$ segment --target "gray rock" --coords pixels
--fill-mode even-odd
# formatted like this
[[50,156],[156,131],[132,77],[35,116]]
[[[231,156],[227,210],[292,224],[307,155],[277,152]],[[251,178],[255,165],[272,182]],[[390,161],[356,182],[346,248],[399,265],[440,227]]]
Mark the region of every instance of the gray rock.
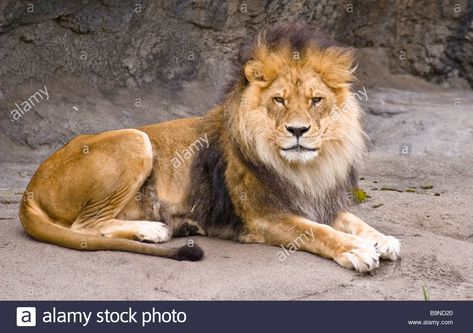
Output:
[[[172,82],[178,88],[184,80],[206,81],[210,77],[198,69],[205,66],[206,59],[200,59],[197,54],[196,63],[188,64],[184,59],[187,52],[203,53],[233,61],[238,53],[238,47],[245,38],[261,29],[265,24],[283,21],[314,21],[328,29],[334,36],[346,44],[358,47],[381,47],[387,49],[390,70],[394,73],[417,75],[431,81],[453,87],[465,81],[473,85],[472,7],[464,0],[453,3],[439,3],[426,0],[412,2],[408,7],[404,2],[372,1],[365,3],[340,4],[323,2],[277,0],[269,2],[257,1],[243,3],[233,0],[220,2],[183,0],[170,2],[140,1],[61,1],[57,0],[33,3],[11,0],[2,2],[0,6],[0,81],[3,87],[15,87],[35,79],[43,80],[60,75],[78,77],[97,82],[98,86],[105,85],[127,86],[127,81],[138,85],[153,84],[157,81]],[[407,61],[400,61],[398,53],[404,49],[407,53]],[[222,55],[221,50],[229,46],[232,50]],[[87,60],[81,59],[87,54]]]

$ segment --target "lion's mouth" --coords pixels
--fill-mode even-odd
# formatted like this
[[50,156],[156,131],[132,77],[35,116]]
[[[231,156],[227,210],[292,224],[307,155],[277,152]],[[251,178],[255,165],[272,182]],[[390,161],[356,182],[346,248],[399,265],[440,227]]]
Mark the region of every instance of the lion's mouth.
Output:
[[280,148],[284,151],[305,152],[314,152],[318,150],[318,148],[310,148],[302,146],[302,145],[297,144],[293,146],[288,148]]

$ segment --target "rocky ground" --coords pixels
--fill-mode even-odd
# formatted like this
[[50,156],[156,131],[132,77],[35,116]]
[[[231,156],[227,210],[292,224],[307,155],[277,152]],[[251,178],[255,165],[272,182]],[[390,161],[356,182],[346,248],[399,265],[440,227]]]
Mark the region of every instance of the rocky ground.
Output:
[[[33,149],[8,140],[4,133],[0,134],[0,251],[1,299],[155,299],[163,300],[186,299],[326,299],[375,299],[422,300],[424,288],[432,299],[473,299],[473,214],[469,205],[473,200],[473,93],[469,91],[445,91],[435,88],[420,91],[387,89],[367,90],[365,127],[371,139],[365,167],[360,174],[360,186],[369,196],[368,201],[353,207],[353,211],[378,229],[402,240],[402,260],[397,262],[382,262],[379,269],[366,276],[342,268],[328,260],[302,252],[293,254],[283,262],[278,260],[278,248],[260,245],[244,245],[231,242],[200,237],[195,239],[207,252],[202,262],[179,262],[141,255],[116,252],[79,252],[37,242],[26,236],[19,223],[18,208],[20,196],[36,167],[50,152],[53,147],[37,144]],[[52,108],[73,114],[73,110],[93,110],[80,116],[84,124],[97,124],[100,114],[115,115],[102,125],[104,129],[135,125],[149,120],[156,105],[164,109],[170,118],[201,112],[201,106],[189,110],[182,104],[163,104],[157,91],[135,93],[126,91],[114,96],[87,95],[87,99],[80,97],[86,88],[69,91],[66,85],[55,88],[57,97],[39,107],[40,112],[28,114],[24,117],[39,117],[36,124],[41,122],[41,110]],[[29,132],[31,143],[46,142],[51,133],[43,132],[39,126]],[[57,144],[81,130],[86,132],[91,128],[74,126],[57,140]],[[146,102],[142,110],[129,109],[138,95]],[[67,122],[60,117],[60,112],[54,112],[58,126],[67,129]],[[180,102],[191,105],[193,96],[188,95]],[[183,243],[186,239],[175,239],[175,243]]]

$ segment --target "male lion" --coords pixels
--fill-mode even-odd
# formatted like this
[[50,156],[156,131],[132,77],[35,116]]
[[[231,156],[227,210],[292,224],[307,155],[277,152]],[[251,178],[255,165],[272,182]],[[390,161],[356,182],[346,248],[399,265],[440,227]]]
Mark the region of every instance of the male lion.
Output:
[[184,260],[200,260],[204,254],[197,245],[178,248],[167,248],[152,244],[169,241],[172,236],[198,234],[235,240],[246,243],[263,243],[280,246],[288,246],[297,240],[299,249],[332,259],[342,266],[362,272],[369,271],[379,266],[379,257],[394,260],[400,256],[400,242],[393,237],[384,235],[346,211],[348,193],[356,184],[356,170],[364,150],[364,135],[359,121],[361,109],[349,90],[353,79],[353,51],[341,47],[322,35],[318,29],[308,25],[277,25],[260,34],[246,53],[241,73],[224,102],[202,117],[181,119],[135,129],[126,129],[76,137],[46,160],[35,173],[24,195],[20,209],[20,220],[28,234],[39,240],[69,248],[84,250],[122,250]]

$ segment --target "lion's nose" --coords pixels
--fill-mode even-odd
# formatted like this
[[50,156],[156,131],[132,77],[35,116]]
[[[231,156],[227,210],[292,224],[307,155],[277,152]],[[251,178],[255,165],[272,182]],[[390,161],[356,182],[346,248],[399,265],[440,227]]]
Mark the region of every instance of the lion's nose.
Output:
[[297,138],[301,137],[305,133],[309,130],[311,126],[305,127],[299,127],[287,126],[286,124],[286,127],[287,131],[291,133]]

